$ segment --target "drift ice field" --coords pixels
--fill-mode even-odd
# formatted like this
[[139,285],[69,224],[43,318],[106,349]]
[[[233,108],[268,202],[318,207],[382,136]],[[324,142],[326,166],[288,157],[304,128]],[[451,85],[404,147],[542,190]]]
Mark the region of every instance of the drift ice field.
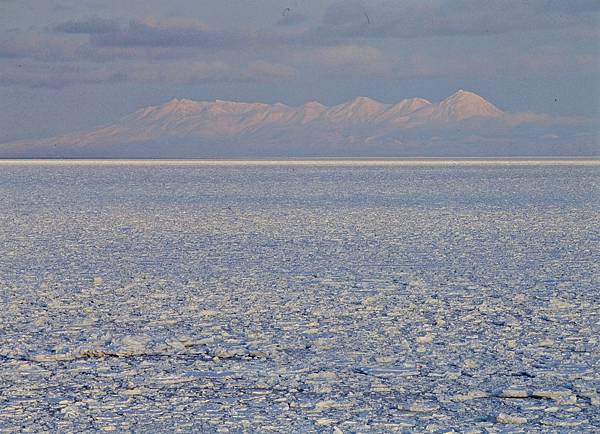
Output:
[[150,432],[484,432],[599,432],[600,424],[600,166],[595,162],[494,162],[373,164],[354,161],[346,165],[338,162],[260,163],[147,162],[143,164],[0,162],[0,432],[62,432],[85,431]]

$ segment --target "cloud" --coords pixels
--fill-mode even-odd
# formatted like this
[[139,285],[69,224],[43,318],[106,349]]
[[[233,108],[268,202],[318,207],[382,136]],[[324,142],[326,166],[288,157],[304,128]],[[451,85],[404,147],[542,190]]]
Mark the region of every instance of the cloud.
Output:
[[369,46],[344,45],[337,46],[298,50],[290,54],[291,60],[297,64],[304,64],[317,65],[332,73],[344,75],[364,75],[389,76],[392,71],[393,64],[384,54],[381,50]]
[[206,82],[273,82],[291,80],[296,76],[296,70],[289,66],[261,61],[257,61],[243,66],[235,66],[220,62],[187,62],[165,63],[139,63],[116,66],[96,67],[92,65],[78,65],[57,63],[50,65],[46,63],[29,63],[19,66],[13,65],[0,71],[0,85],[5,86],[18,85],[33,88],[49,88],[58,89],[81,84],[99,84],[120,82],[157,83],[181,85],[187,85]]
[[[52,32],[39,33],[21,33],[10,35],[0,42],[0,57],[43,59],[55,61],[101,61],[125,59],[149,59],[153,60],[183,58],[196,56],[200,53],[213,52],[224,49],[243,49],[256,42],[256,37],[242,32],[213,31],[203,22],[192,18],[178,17],[157,19],[152,17],[134,20],[123,26],[115,20],[92,16],[57,24],[51,27]],[[79,36],[88,36],[84,40]]]
[[80,47],[78,54],[82,60],[88,60],[96,62],[142,59],[149,60],[169,60],[185,58],[191,58],[197,56],[197,51],[192,47],[97,47],[86,44]]
[[198,53],[194,47],[174,47],[132,46],[120,47],[116,46],[96,47],[85,41],[65,35],[60,35],[45,33],[29,33],[27,34],[19,34],[0,41],[0,59],[4,58],[46,60],[50,62],[65,61],[89,61],[98,62],[133,59],[151,59],[155,60],[191,57]]
[[361,64],[377,62],[381,61],[383,57],[383,53],[379,49],[367,46],[350,46],[340,46],[320,48],[309,51],[299,57],[302,59],[309,59],[322,65],[334,67],[340,67],[355,66]]
[[109,19],[105,19],[94,16],[86,17],[79,20],[64,22],[54,26],[53,30],[58,33],[75,34],[101,34],[117,32],[119,29],[119,25],[117,21]]
[[25,35],[17,35],[7,39],[0,41],[0,58],[32,58],[40,60],[55,60],[74,59],[78,57],[78,51],[81,46],[80,42],[60,36],[37,33],[30,33]]
[[[574,0],[567,3],[554,0],[430,0],[426,2],[416,0],[365,2],[349,0],[330,5],[317,28],[305,30],[302,26],[249,32],[236,29],[229,31],[211,29],[206,23],[194,18],[141,18],[122,23],[112,19],[90,16],[57,24],[50,28],[54,32],[5,34],[6,39],[0,42],[0,58],[29,59],[54,63],[61,61],[76,63],[113,62],[127,76],[127,66],[134,77],[155,76],[154,80],[192,82],[213,79],[237,80],[282,79],[289,80],[298,76],[295,69],[338,76],[363,76],[388,79],[449,76],[467,78],[494,78],[502,74],[550,74],[554,72],[597,72],[600,64],[589,45],[597,31],[590,22],[599,17],[600,3],[596,1]],[[551,27],[561,28],[571,26],[568,31],[581,36],[571,37],[568,43],[552,41],[558,47],[546,48],[537,43],[534,52],[527,45],[505,48],[493,44],[490,50],[480,49],[477,55],[469,54],[465,48],[448,45],[450,49],[441,53],[432,43],[419,50],[390,48],[396,43],[367,40],[370,38],[408,38],[499,33]],[[231,62],[232,53],[248,63],[257,58],[282,58],[295,67],[257,61],[240,68],[217,62],[221,59]],[[281,19],[281,25],[294,24],[283,20],[299,15],[288,11]],[[572,41],[580,41],[589,32],[586,43],[577,48]],[[140,60],[150,71],[145,73],[137,70]],[[374,48],[366,43],[388,48]]]
[[309,29],[290,27],[293,31],[284,32],[282,26],[291,26],[304,21],[305,17],[293,11],[288,11],[279,18],[279,29],[261,29],[253,31],[211,29],[207,24],[194,18],[148,18],[132,20],[123,25],[114,20],[93,16],[58,24],[53,27],[54,31],[69,35],[80,34],[88,36],[86,47],[82,47],[81,56],[91,59],[96,55],[101,59],[136,57],[152,59],[186,57],[195,53],[216,52],[223,50],[244,51],[250,48],[263,50],[287,48],[322,48],[357,45],[357,38],[376,38],[403,39],[465,35],[475,36],[548,29],[572,29],[593,28],[600,16],[600,3],[596,0],[573,0],[566,2],[555,0],[420,0],[365,2],[348,0],[330,5],[317,26]]
[[190,62],[188,63],[146,64],[137,64],[129,66],[126,73],[129,81],[186,84],[191,84],[201,82],[228,82],[233,81],[266,82],[292,79],[297,74],[293,68],[283,65],[264,62],[255,62],[243,67],[234,67],[222,62]]
[[191,47],[211,49],[239,48],[247,45],[252,38],[239,32],[217,31],[211,31],[202,23],[196,20],[170,19],[165,20],[148,19],[141,21],[131,20],[127,26],[121,28],[117,31],[98,34],[90,34],[90,44],[97,47]]
[[574,74],[584,71],[600,73],[600,61],[594,56],[572,52],[569,48],[547,47],[540,47],[531,52],[524,51],[516,53],[511,46],[494,52],[476,56],[463,52],[452,53],[445,56],[439,56],[428,53],[413,53],[398,59],[393,68],[393,76],[397,78],[411,78],[444,77],[496,80],[508,77],[521,77],[525,74],[530,77],[565,73]]
[[166,31],[199,31],[208,32],[209,28],[207,24],[202,21],[195,18],[183,17],[166,17],[158,19],[154,17],[147,17],[137,21],[151,27]]
[[112,83],[125,80],[125,76],[120,71],[105,67],[87,67],[59,64],[43,64],[36,63],[23,65],[19,67],[4,68],[0,75],[0,85],[5,86],[12,86],[17,85],[32,88],[38,88],[61,89],[70,86],[81,84],[89,84]]
[[259,82],[263,81],[267,81],[290,80],[296,78],[298,72],[293,68],[287,65],[270,63],[268,62],[258,61],[252,63],[242,72],[241,77],[251,81],[255,81]]
[[167,82],[185,84],[204,81],[215,81],[223,78],[229,74],[230,70],[229,66],[221,62],[208,63],[196,62],[182,64],[178,63],[160,64],[135,64],[127,67],[126,75],[130,81],[147,82]]
[[518,77],[526,74],[531,77],[557,74],[600,73],[600,59],[590,54],[575,52],[568,47],[538,47],[534,50],[521,50],[517,52],[511,47],[501,48],[489,53],[480,54],[476,56],[461,50],[448,52],[443,55],[427,50],[398,52],[393,54],[374,47],[362,45],[342,45],[329,47],[292,49],[288,55],[289,61],[299,69],[312,69],[333,76],[355,76],[389,80],[427,78],[452,78],[497,80],[508,77]]
[[53,32],[68,34],[79,34],[89,36],[89,46],[97,48],[145,48],[149,47],[164,48],[200,48],[213,50],[217,49],[238,48],[246,46],[255,39],[253,35],[235,31],[218,31],[212,30],[203,22],[193,18],[179,17],[158,19],[151,17],[129,21],[126,25],[120,25],[118,21],[94,16],[60,23],[52,27]]
[[371,3],[354,1],[346,1],[333,4],[327,10],[318,28],[314,29],[312,38],[380,37],[397,38],[409,38],[462,35],[479,35],[561,28],[582,24],[596,22],[600,9],[600,3],[596,0],[572,0],[567,2],[558,0],[438,0],[425,1],[409,0],[400,2],[383,2],[375,6]]
[[596,55],[581,53],[577,53],[563,48],[551,47],[539,47],[535,51],[531,52],[515,54],[509,50],[504,50],[500,54],[504,59],[503,65],[508,65],[509,69],[523,73],[534,74],[542,72],[549,73],[556,73],[589,71],[597,74],[600,73],[600,59]]

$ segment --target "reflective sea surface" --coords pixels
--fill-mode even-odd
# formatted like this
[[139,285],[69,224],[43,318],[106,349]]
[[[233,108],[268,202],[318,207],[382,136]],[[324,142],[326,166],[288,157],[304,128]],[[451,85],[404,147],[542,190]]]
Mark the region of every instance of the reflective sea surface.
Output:
[[169,162],[89,163],[0,162],[0,432],[144,431],[149,432],[598,432],[600,425],[600,166],[595,162],[381,162],[283,162]]

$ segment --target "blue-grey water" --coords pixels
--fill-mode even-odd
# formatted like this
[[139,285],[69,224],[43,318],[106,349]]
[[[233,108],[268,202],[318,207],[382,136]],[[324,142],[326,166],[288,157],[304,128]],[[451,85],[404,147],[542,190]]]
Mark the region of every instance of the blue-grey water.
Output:
[[0,432],[105,430],[124,431],[285,432],[508,432],[595,432],[600,425],[600,165],[503,164],[433,165],[160,165],[0,164]]

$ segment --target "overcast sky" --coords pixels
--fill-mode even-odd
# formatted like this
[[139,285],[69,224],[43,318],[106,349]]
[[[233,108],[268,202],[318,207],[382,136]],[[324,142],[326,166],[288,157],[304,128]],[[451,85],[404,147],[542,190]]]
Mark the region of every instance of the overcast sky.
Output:
[[91,127],[116,119],[143,106],[160,104],[176,96],[202,100],[226,99],[298,105],[314,99],[331,106],[362,94],[391,104],[405,97],[420,96],[437,102],[460,88],[474,91],[505,110],[541,112],[565,116],[600,117],[600,0],[373,0],[355,1],[293,0],[0,0],[0,142],[23,138],[40,137]]

